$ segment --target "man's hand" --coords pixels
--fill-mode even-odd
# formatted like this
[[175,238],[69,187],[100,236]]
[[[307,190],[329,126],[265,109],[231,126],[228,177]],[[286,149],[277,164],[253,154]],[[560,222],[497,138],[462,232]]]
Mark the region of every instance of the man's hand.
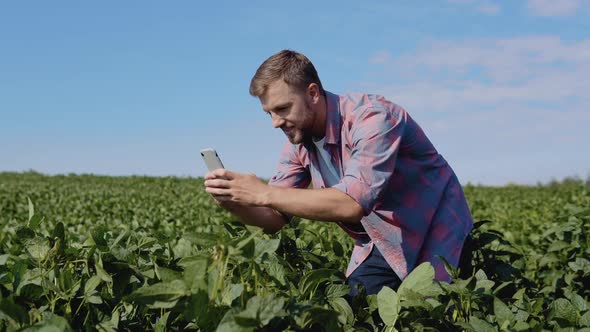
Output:
[[254,174],[241,174],[222,169],[218,169],[207,174],[205,178],[206,191],[214,196],[221,206],[239,215],[248,215],[248,224],[257,224],[253,219],[254,214],[259,217],[260,213],[247,213],[257,209],[265,210],[264,214],[274,220],[270,226],[272,227],[284,225],[284,218],[280,212],[312,220],[337,221],[352,223],[359,223],[364,214],[363,208],[352,198],[336,188],[313,189],[285,188],[267,185],[259,180]]
[[268,206],[269,202],[270,187],[262,182],[253,174],[243,174],[237,173],[224,169],[218,169],[208,173],[205,177],[206,192],[210,193],[221,206],[229,210],[236,205],[247,206]]
[[274,233],[281,229],[286,223],[285,217],[274,209],[262,206],[268,204],[265,198],[272,189],[267,185],[262,182],[253,174],[249,175],[235,173],[224,169],[219,169],[206,174],[205,179],[206,191],[214,197],[218,204],[240,218],[243,223],[262,227],[267,233]]

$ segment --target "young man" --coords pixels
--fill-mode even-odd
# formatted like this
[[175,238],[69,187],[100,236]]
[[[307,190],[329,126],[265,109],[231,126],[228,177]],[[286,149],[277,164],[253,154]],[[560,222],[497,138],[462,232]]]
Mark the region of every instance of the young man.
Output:
[[[265,185],[254,174],[241,174],[221,169],[208,173],[205,178],[206,191],[212,194],[219,204],[236,215],[245,223],[262,227],[269,232],[278,231],[294,216],[310,219],[335,222],[355,240],[355,245],[346,274],[354,296],[356,284],[365,285],[368,294],[376,293],[385,285],[396,289],[409,272],[421,262],[428,261],[434,265],[437,280],[449,280],[439,255],[456,267],[466,237],[472,227],[472,218],[461,187],[452,169],[431,143],[422,130],[404,109],[380,96],[361,94],[337,95],[324,90],[313,64],[302,54],[288,50],[284,50],[267,59],[258,69],[251,82],[250,94],[259,98],[263,109],[270,117],[274,127],[282,129],[289,141],[281,153],[277,174]],[[313,189],[307,188],[311,181]]]

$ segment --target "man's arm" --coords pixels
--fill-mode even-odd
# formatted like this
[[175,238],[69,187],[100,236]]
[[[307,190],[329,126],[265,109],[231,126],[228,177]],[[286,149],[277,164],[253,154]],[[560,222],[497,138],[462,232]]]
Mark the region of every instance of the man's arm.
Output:
[[269,186],[268,191],[268,199],[266,206],[294,215],[308,219],[350,223],[359,223],[363,215],[363,210],[359,204],[346,194],[336,189],[331,188],[321,189],[304,189],[273,187]]
[[[255,218],[262,216],[273,218],[277,215],[284,219],[280,213],[275,210],[309,219],[328,221],[339,221],[351,223],[358,223],[363,215],[363,210],[357,202],[346,194],[336,189],[331,188],[323,189],[307,189],[285,188],[266,185],[253,174],[244,174],[236,173],[223,169],[218,169],[208,174],[205,181],[206,191],[214,196],[217,201],[223,206],[229,206],[239,205],[238,211],[250,221],[258,222]],[[263,212],[255,213],[254,207],[260,208]],[[251,209],[241,209],[247,206]],[[264,209],[271,209],[272,213]]]
[[263,228],[266,233],[274,233],[280,230],[287,222],[286,218],[279,212],[271,208],[264,207],[242,206],[238,204],[231,204],[233,203],[225,204],[221,203],[222,207],[226,208],[230,212],[238,217],[242,223],[257,226]]

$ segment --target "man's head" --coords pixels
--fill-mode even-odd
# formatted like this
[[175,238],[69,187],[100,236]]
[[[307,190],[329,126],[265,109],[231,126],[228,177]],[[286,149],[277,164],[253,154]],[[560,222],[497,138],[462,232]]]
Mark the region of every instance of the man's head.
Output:
[[283,50],[267,59],[258,69],[250,84],[250,94],[260,99],[264,111],[271,116],[274,128],[282,128],[291,143],[298,144],[311,137],[312,135],[322,137],[325,129],[325,93],[323,89],[316,70],[310,60],[302,54],[288,50]]

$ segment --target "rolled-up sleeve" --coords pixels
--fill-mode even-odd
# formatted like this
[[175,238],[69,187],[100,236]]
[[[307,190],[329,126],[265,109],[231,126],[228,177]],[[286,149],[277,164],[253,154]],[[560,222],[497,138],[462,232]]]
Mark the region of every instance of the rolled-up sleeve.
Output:
[[332,187],[345,193],[355,200],[363,209],[365,216],[370,214],[381,194],[386,188],[393,173],[406,122],[406,112],[400,108],[391,109],[372,107],[367,107],[355,118],[350,130],[351,152],[350,160],[344,165],[344,175],[338,184]]
[[[297,146],[289,143],[286,143],[280,155],[276,174],[269,180],[268,185],[287,188],[307,188],[311,180],[309,172],[306,168],[302,161],[302,157],[299,152]],[[284,215],[289,222],[293,216],[281,211],[277,211]]]

